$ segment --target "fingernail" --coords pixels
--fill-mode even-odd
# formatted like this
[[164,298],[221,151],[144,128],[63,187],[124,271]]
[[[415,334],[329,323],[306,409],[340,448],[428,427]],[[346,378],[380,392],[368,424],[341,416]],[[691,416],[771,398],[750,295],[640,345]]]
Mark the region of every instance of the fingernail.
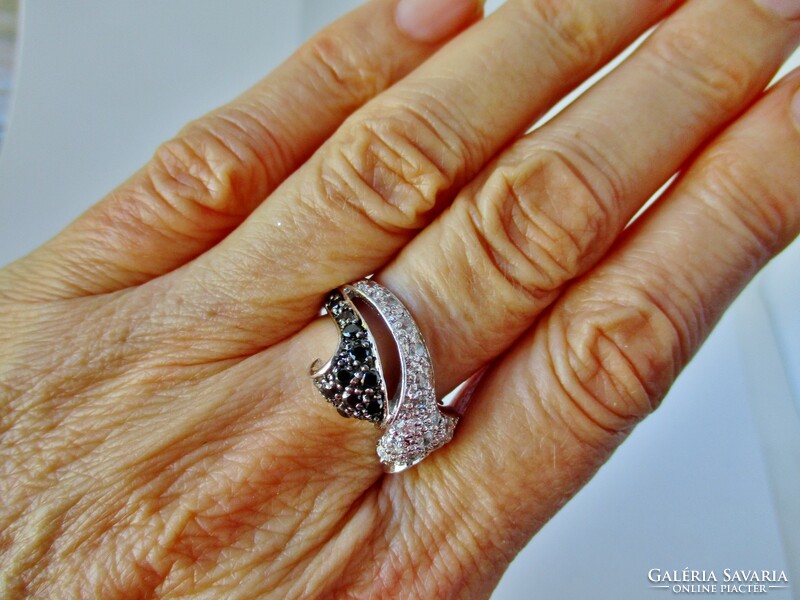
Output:
[[756,0],[759,4],[783,18],[790,20],[792,20],[800,18],[800,0]]
[[454,33],[477,15],[485,0],[400,0],[396,7],[395,20],[398,27],[413,39],[425,42],[437,42]]

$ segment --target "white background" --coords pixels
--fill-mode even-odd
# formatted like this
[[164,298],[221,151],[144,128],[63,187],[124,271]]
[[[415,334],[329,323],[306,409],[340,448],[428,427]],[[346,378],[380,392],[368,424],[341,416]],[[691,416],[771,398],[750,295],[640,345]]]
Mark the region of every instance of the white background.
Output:
[[[493,597],[497,600],[532,598],[607,598],[616,600],[665,597],[669,592],[648,589],[648,569],[791,569],[790,578],[800,578],[800,512],[798,508],[800,469],[798,410],[800,394],[800,251],[795,243],[728,314],[655,415],[642,424],[592,482],[544,528],[514,562]],[[310,0],[291,2],[272,0],[173,0],[169,1],[75,0],[68,3],[34,0],[25,4],[21,51],[9,128],[0,159],[0,265],[15,259],[48,238],[142,164],[159,144],[186,122],[234,96],[270,70],[312,32],[356,2],[352,0]],[[774,591],[770,598],[790,598],[790,591]]]

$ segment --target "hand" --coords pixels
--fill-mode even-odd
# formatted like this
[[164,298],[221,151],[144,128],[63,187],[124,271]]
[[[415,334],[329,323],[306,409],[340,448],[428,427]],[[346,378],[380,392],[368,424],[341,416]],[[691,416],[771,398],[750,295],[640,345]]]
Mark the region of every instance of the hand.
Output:
[[[411,1],[374,0],[325,31],[244,96],[186,127],[136,174],[49,243],[0,272],[0,461],[2,589],[6,595],[51,598],[154,596],[257,597],[486,597],[517,550],[584,484],[639,420],[652,411],[738,290],[800,230],[800,115],[797,75],[761,93],[800,35],[786,0],[779,14],[750,0],[637,1],[515,0],[446,44],[479,15],[473,0]],[[440,395],[487,365],[452,442],[403,475],[383,475],[375,457],[376,429],[341,417],[316,394],[306,372],[313,359],[328,356],[336,336],[329,322],[315,317],[328,290],[371,273],[398,296],[414,315],[431,349]],[[519,135],[573,86],[660,19],[667,19],[634,55],[558,117],[528,136]],[[632,227],[624,228],[647,199],[678,169],[682,176]]]

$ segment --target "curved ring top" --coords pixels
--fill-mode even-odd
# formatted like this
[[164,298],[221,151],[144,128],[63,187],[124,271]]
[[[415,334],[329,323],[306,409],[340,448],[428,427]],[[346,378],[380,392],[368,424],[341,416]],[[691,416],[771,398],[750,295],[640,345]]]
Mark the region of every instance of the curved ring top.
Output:
[[387,472],[398,472],[417,464],[429,454],[444,445],[452,438],[458,418],[442,412],[436,397],[432,364],[429,352],[419,329],[405,306],[387,289],[372,280],[363,280],[341,289],[347,294],[355,293],[375,308],[388,327],[396,343],[401,363],[401,380],[394,397],[389,400],[383,425],[387,430],[379,440],[377,450],[380,461]]

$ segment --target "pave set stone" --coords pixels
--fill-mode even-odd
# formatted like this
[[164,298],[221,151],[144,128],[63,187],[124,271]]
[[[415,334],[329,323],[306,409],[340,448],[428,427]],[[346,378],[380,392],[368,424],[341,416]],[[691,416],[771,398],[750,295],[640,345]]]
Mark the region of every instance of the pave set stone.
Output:
[[386,431],[377,444],[378,457],[388,470],[395,471],[414,465],[430,453],[451,440],[458,418],[442,412],[435,393],[432,364],[429,353],[417,326],[409,313],[398,299],[390,292],[371,280],[364,280],[352,285],[380,314],[388,326],[397,344],[404,375],[395,398],[389,404],[390,414],[386,415]]
[[338,291],[333,291],[326,300],[326,310],[333,319],[340,331],[340,344],[334,356],[321,372],[313,376],[314,384],[323,396],[334,405],[342,416],[366,420],[379,424],[384,421],[387,402],[387,395],[374,342],[371,337],[365,324],[351,302]]

